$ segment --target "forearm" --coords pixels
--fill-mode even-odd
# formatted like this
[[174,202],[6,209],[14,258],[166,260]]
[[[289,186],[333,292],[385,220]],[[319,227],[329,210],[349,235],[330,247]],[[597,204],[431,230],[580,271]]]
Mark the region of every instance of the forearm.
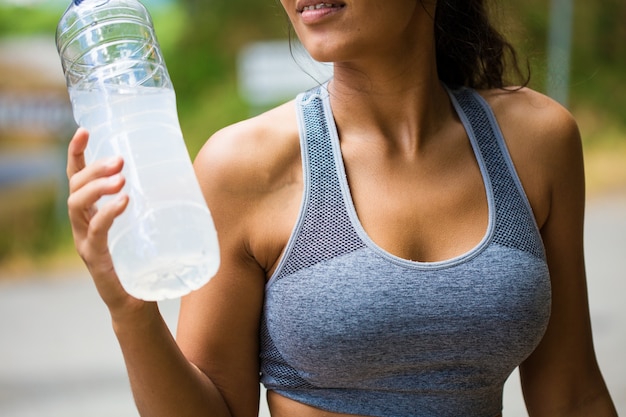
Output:
[[139,412],[142,417],[175,416],[179,417],[194,416],[231,417],[229,410],[220,393],[210,379],[186,359],[180,350],[158,310],[157,304],[150,304],[137,317],[113,320],[114,330],[120,344],[126,365],[133,394]]
[[597,369],[585,375],[570,376],[566,380],[570,382],[559,381],[546,377],[543,384],[536,383],[532,384],[524,383],[528,376],[528,371],[520,368],[522,379],[522,385],[529,417],[585,417],[589,416],[600,417],[617,417],[617,412],[602,376]]
[[581,399],[576,405],[562,414],[565,417],[584,417],[588,416],[601,417],[617,417],[617,412],[607,389],[605,388],[595,394]]
[[580,406],[576,411],[566,415],[569,416],[575,416],[614,417],[618,417],[616,409],[608,391],[604,391]]
[[592,398],[583,399],[569,405],[561,407],[551,407],[545,404],[540,407],[528,407],[529,417],[586,417],[590,416],[599,417],[618,417],[617,412],[609,394],[606,392],[598,395]]

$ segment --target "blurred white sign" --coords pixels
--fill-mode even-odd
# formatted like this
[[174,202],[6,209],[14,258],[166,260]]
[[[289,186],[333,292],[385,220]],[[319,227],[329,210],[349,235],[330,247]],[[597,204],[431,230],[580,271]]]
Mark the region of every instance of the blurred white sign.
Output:
[[34,131],[38,131],[47,132],[55,135],[60,133],[65,134],[75,127],[72,116],[72,110],[69,102],[63,97],[59,95],[49,94],[32,94],[26,95],[4,94],[0,90],[0,133],[4,130],[10,130],[27,132]]
[[251,44],[242,50],[239,55],[238,70],[239,88],[241,96],[249,103],[254,106],[266,106],[275,104],[295,98],[297,94],[324,82],[332,76],[332,65],[318,62],[312,59],[300,44],[294,41],[290,48],[290,42],[281,40],[260,42]]

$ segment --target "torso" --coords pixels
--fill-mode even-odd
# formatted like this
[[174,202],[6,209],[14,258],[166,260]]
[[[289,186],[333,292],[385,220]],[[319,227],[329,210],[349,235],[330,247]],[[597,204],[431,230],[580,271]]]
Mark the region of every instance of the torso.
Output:
[[[389,253],[405,259],[430,262],[450,259],[473,248],[484,236],[488,221],[488,209],[482,177],[463,127],[458,119],[451,122],[441,137],[441,145],[428,150],[419,161],[386,158],[386,154],[378,149],[365,147],[357,138],[341,137],[341,149],[353,200],[359,218],[366,232],[376,244]],[[250,252],[265,270],[268,280],[277,266],[291,233],[301,205],[303,183],[298,132],[293,103],[289,103],[257,119],[263,127],[268,146],[261,146],[262,154],[256,156],[272,169],[258,170],[269,174],[260,181],[262,192],[257,194],[254,214],[249,224]],[[520,117],[527,109],[529,100],[542,100],[531,93],[513,93],[485,92],[484,96],[492,107],[500,125],[539,226],[545,221],[549,208],[549,188],[542,176],[542,165],[534,156],[532,140],[539,140],[527,134],[534,129],[520,129],[521,120],[530,120],[526,115]],[[268,399],[273,416],[340,417],[345,415],[324,412],[269,392]],[[373,196],[379,196],[376,201],[386,201],[386,204],[370,204]],[[407,208],[417,206],[426,208],[417,212]],[[266,184],[272,184],[271,189],[263,189]]]

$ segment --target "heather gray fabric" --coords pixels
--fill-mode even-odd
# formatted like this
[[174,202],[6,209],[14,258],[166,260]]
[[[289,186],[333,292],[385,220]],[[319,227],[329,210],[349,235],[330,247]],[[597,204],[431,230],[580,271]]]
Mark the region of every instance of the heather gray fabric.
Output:
[[261,333],[261,379],[266,388],[303,403],[332,412],[387,417],[493,417],[501,412],[503,384],[510,373],[533,351],[545,331],[550,311],[550,282],[542,242],[529,205],[490,109],[478,94],[469,88],[450,92],[450,97],[464,124],[482,172],[489,206],[489,227],[482,241],[469,252],[448,261],[425,263],[401,259],[384,251],[368,238],[356,215],[345,176],[339,143],[325,85],[297,97],[305,184],[301,212],[282,261],[267,285]]

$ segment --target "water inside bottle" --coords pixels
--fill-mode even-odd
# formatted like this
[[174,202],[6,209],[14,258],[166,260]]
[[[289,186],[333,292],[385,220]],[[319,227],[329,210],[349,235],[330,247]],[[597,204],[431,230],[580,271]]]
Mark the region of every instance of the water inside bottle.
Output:
[[[211,217],[196,179],[190,159],[182,137],[176,111],[175,95],[171,89],[138,87],[131,93],[116,90],[70,91],[77,123],[89,130],[90,136],[86,157],[89,162],[121,154],[125,162],[122,173],[127,179],[123,191],[129,195],[129,204],[124,213],[117,218],[109,232],[109,246],[116,270],[124,287],[130,294],[142,299],[153,300],[178,297],[200,287],[216,272],[219,262],[219,250]],[[105,197],[99,202],[100,206],[112,197]]]

